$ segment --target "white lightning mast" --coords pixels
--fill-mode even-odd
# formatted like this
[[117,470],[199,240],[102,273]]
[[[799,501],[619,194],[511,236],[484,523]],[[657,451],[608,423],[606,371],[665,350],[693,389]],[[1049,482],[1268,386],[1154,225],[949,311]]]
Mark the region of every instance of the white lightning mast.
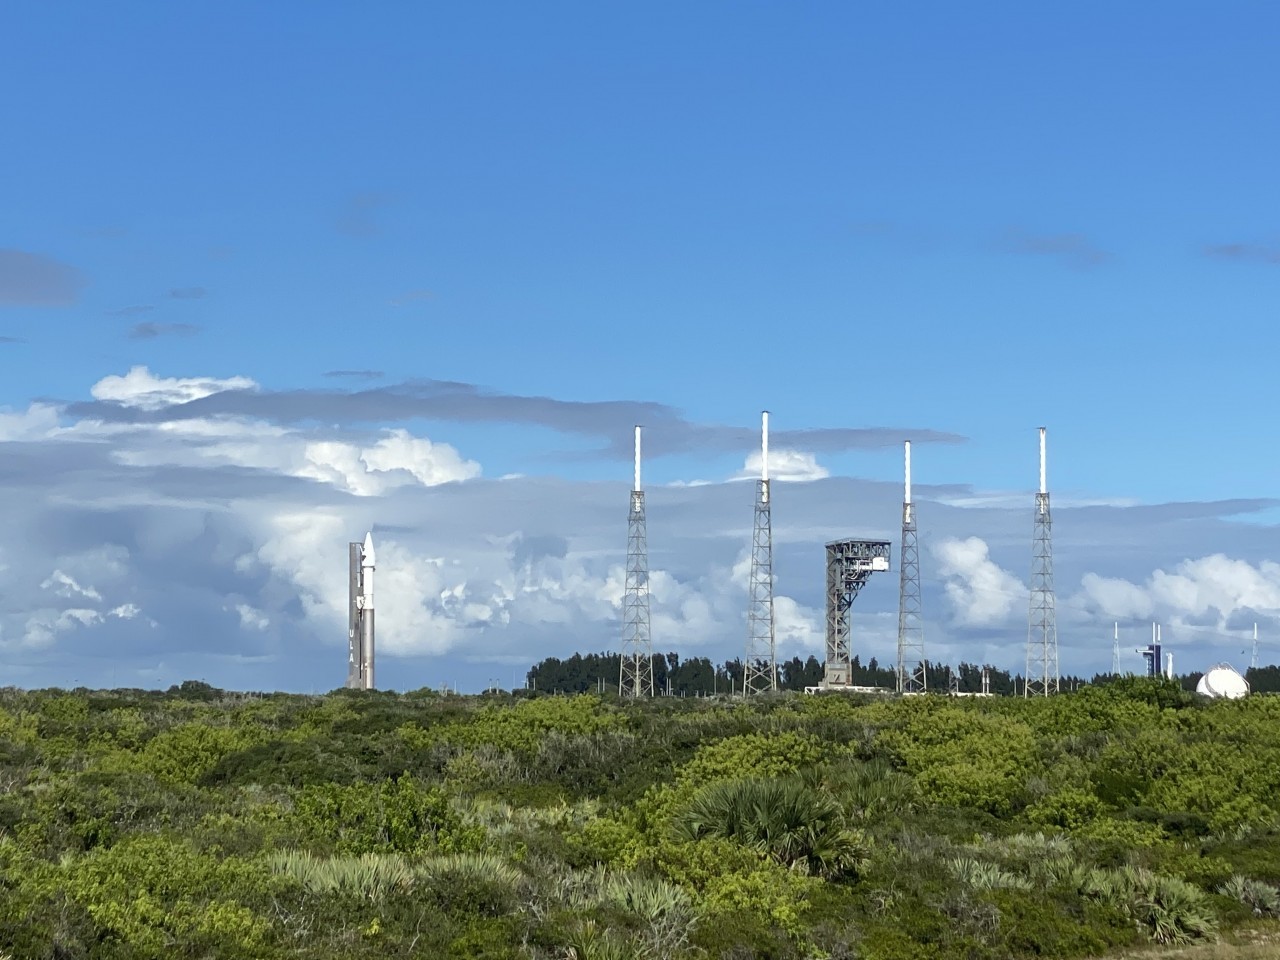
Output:
[[770,484],[768,473],[768,411],[763,411],[761,423],[761,475],[757,483],[754,517],[749,588],[748,633],[744,663],[744,695],[777,690],[777,682],[772,562],[771,511]]
[[628,548],[623,607],[623,648],[620,660],[619,696],[653,697],[654,689],[650,610],[649,578],[645,497],[641,484],[641,426],[634,427],[634,476],[628,523]]
[[927,684],[922,607],[922,597],[915,506],[912,499],[911,460],[911,442],[904,441],[904,489],[900,573],[900,594],[897,659],[897,688],[899,693],[910,694],[926,692]]
[[1026,667],[1025,696],[1054,694],[1059,691],[1059,674],[1052,550],[1052,526],[1046,467],[1046,427],[1039,430],[1040,453],[1039,470],[1039,491],[1036,497]]

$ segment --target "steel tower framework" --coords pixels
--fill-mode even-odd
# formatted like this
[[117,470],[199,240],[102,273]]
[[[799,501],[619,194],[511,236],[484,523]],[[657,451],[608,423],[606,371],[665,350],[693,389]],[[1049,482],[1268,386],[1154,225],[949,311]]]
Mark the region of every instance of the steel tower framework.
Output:
[[640,479],[641,427],[635,426],[635,451],[634,482],[630,497],[627,564],[625,577],[623,647],[620,665],[619,694],[624,697],[653,697],[654,691],[650,611],[649,579],[645,498]]
[[1051,509],[1046,480],[1046,428],[1040,427],[1040,488],[1036,498],[1033,540],[1026,667],[1025,697],[1055,694],[1059,689],[1059,667],[1053,575]]
[[824,686],[848,686],[851,678],[850,631],[850,609],[859,592],[874,572],[889,570],[890,545],[889,541],[842,540],[827,543],[826,659],[824,665]]
[[770,482],[768,476],[768,412],[764,411],[762,417],[761,476],[756,485],[748,603],[748,632],[744,662],[743,695],[775,691],[777,686],[775,620],[773,588]]
[[903,507],[900,571],[900,593],[897,656],[897,688],[899,693],[908,694],[924,693],[927,688],[927,670],[924,647],[924,633],[922,613],[922,599],[916,519],[911,487],[911,443],[905,441],[905,493]]

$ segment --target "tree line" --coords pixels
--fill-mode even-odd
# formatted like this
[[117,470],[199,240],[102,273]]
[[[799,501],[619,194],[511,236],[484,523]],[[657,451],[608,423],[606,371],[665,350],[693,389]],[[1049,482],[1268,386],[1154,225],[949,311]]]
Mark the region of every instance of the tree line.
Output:
[[[656,695],[704,697],[742,692],[743,662],[740,657],[717,664],[705,657],[682,658],[675,652],[652,654],[652,668]],[[537,663],[527,672],[526,685],[530,690],[558,693],[617,692],[622,658],[617,652],[574,653],[568,658],[547,657]],[[1021,696],[1025,682],[1023,676],[993,666],[962,662],[953,670],[949,664],[926,663],[927,689],[933,692],[975,694],[983,692],[983,671],[987,673],[989,693],[996,696]],[[798,656],[777,662],[777,681],[779,690],[799,691],[822,684],[824,664],[812,655],[803,660]],[[864,664],[857,655],[851,661],[851,685],[896,690],[896,670],[872,657]],[[1245,675],[1253,693],[1280,692],[1280,665],[1248,669]],[[1069,675],[1060,677],[1061,690],[1071,691],[1087,684],[1103,686],[1123,676],[1100,672],[1091,678]],[[1195,671],[1175,678],[1182,688],[1193,692],[1203,673]]]
[[[660,695],[701,697],[742,692],[743,662],[740,657],[717,664],[704,656],[682,660],[676,652],[654,653],[651,660],[655,692]],[[574,653],[568,658],[547,657],[529,669],[525,683],[530,690],[564,693],[617,692],[622,658],[617,652]],[[987,672],[989,692],[1000,697],[1022,693],[1022,677],[993,666],[962,662],[954,671],[948,664],[926,663],[927,689],[939,692],[980,693],[983,689],[983,671]],[[811,654],[804,660],[797,656],[776,663],[778,689],[796,692],[822,684],[824,664]],[[864,664],[859,656],[851,658],[850,683],[854,686],[896,690],[895,667],[872,657]],[[1064,689],[1074,689],[1087,682],[1082,678],[1071,676],[1061,678]]]

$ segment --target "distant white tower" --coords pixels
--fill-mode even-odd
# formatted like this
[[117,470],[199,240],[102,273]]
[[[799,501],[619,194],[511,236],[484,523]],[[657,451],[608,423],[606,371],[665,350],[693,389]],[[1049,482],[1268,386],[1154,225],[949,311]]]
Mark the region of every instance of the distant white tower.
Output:
[[645,497],[641,484],[641,426],[634,427],[634,480],[630,498],[628,546],[624,601],[623,646],[620,665],[619,694],[625,697],[652,697],[654,693],[652,653]]
[[754,516],[749,588],[748,633],[744,663],[744,695],[773,691],[777,688],[775,628],[772,566],[771,510],[770,485],[768,474],[768,410],[762,413],[761,476],[757,483]]
[[1118,676],[1120,663],[1120,650],[1118,634],[1118,621],[1113,624],[1113,644],[1111,672],[1112,676]]
[[1046,427],[1039,430],[1040,444],[1040,481],[1035,510],[1027,650],[1024,696],[1055,694],[1059,689],[1059,671],[1052,552],[1052,527],[1049,496],[1046,478]]

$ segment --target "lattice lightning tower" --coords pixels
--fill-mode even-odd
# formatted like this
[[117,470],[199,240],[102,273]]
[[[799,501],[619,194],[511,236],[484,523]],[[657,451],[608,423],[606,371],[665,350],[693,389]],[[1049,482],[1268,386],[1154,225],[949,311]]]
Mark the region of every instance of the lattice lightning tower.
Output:
[[761,475],[757,483],[754,517],[749,589],[748,633],[744,663],[744,695],[774,691],[777,687],[776,654],[772,564],[770,481],[768,477],[768,412],[764,411],[762,417]]
[[652,649],[650,629],[650,606],[645,499],[641,484],[641,426],[635,426],[634,483],[630,498],[627,567],[625,577],[623,643],[620,667],[619,696],[652,697],[654,692]]
[[925,692],[927,683],[922,612],[922,598],[915,507],[912,501],[911,480],[911,443],[905,441],[905,491],[903,509],[900,572],[900,595],[897,654],[897,688],[899,693],[912,694]]
[[1059,675],[1052,551],[1052,527],[1049,495],[1046,480],[1046,428],[1040,427],[1040,485],[1036,500],[1033,542],[1026,671],[1024,696],[1042,695],[1046,696],[1059,692]]

